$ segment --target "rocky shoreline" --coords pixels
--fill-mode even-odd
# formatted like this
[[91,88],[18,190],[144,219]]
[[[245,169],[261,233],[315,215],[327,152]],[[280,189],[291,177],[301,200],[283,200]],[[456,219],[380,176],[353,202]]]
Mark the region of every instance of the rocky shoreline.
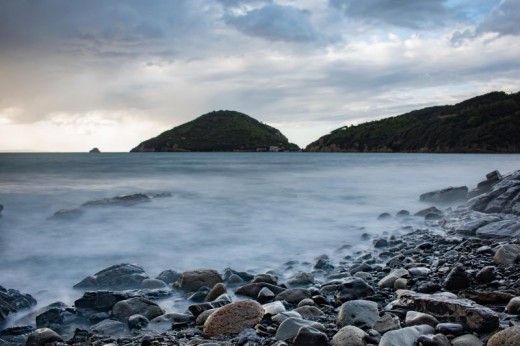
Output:
[[[363,236],[374,245],[367,251],[350,253],[337,263],[325,255],[317,257],[307,271],[258,273],[238,272],[228,268],[222,272],[211,269],[199,269],[179,273],[169,268],[152,280],[141,267],[131,264],[118,264],[86,278],[74,286],[78,291],[78,298],[72,307],[59,302],[31,312],[36,302],[30,295],[0,286],[0,345],[249,345],[318,345],[348,346],[369,345],[429,346],[520,345],[520,170],[504,177],[494,171],[475,189],[451,188],[422,195],[421,199],[438,205],[413,214],[403,210],[394,216],[384,213],[379,218],[383,223],[386,218],[402,218],[405,232],[402,236]],[[179,295],[186,301],[187,311],[165,311],[160,303]],[[456,209],[442,203],[465,203]],[[417,220],[424,220],[421,227],[414,226]],[[294,263],[286,263],[283,267],[290,269]]]

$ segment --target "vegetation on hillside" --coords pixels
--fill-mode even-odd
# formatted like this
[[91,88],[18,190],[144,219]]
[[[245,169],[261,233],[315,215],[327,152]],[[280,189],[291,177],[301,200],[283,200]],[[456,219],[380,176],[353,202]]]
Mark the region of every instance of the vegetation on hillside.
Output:
[[194,120],[164,132],[158,136],[143,142],[131,151],[134,152],[151,152],[191,151],[214,152],[239,151],[252,151],[267,150],[271,147],[277,147],[281,150],[299,150],[298,146],[289,142],[285,136],[277,129],[262,123],[247,115],[234,111],[222,110],[205,114]]
[[503,92],[494,92],[473,98],[451,106],[437,106],[414,111],[398,116],[370,122],[354,126],[340,128],[308,145],[305,151],[330,152],[336,151],[355,152],[476,152],[480,153],[511,152],[520,152],[520,92],[512,94],[507,94]]

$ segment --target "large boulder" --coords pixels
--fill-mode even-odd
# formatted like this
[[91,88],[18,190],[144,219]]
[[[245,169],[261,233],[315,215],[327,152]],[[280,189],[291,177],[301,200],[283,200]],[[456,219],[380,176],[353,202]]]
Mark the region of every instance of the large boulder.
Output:
[[137,265],[124,263],[109,267],[91,276],[87,277],[75,285],[74,288],[81,289],[103,290],[107,289],[114,290],[123,290],[140,288],[143,280],[148,279],[148,277],[143,269]]
[[496,250],[494,256],[494,260],[496,264],[501,264],[506,265],[515,263],[520,257],[520,245],[514,244],[505,244],[499,246]]
[[465,324],[471,330],[478,332],[484,332],[496,329],[499,325],[499,319],[497,313],[490,309],[480,305],[468,299],[458,299],[442,295],[432,295],[416,293],[411,291],[403,291],[398,292],[400,304],[413,310],[429,314],[441,321],[460,322]]
[[487,346],[515,346],[519,345],[520,339],[520,325],[508,328],[495,334],[488,340]]
[[520,171],[517,171],[504,178],[494,186],[489,192],[476,197],[470,200],[468,204],[471,209],[485,213],[500,213],[520,215]]
[[461,202],[466,202],[468,194],[468,189],[465,185],[461,187],[451,187],[444,189],[430,192],[420,195],[420,201],[425,202],[437,204],[451,204]]
[[84,315],[88,315],[90,313],[104,312],[108,312],[112,310],[113,306],[118,302],[131,297],[131,293],[127,292],[96,291],[94,292],[85,292],[82,297],[75,301],[75,305],[76,309]]
[[223,335],[238,333],[247,328],[252,328],[261,321],[264,314],[264,309],[258,302],[251,300],[244,301],[239,301],[222,307],[218,309],[209,316],[205,322],[203,331],[205,336],[212,337]]
[[198,269],[196,270],[186,271],[182,273],[176,283],[177,286],[182,290],[188,292],[192,292],[196,291],[202,287],[214,287],[218,283],[222,282],[223,280],[222,276],[216,271],[211,269]]
[[29,309],[35,305],[36,305],[36,300],[30,295],[21,293],[17,290],[11,289],[6,289],[0,285],[0,327],[4,324],[7,319],[8,315],[15,313],[22,310]]

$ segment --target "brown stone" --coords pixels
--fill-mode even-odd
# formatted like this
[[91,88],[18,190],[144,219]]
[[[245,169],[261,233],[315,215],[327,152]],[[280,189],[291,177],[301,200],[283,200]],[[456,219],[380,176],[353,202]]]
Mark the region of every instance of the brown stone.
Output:
[[258,302],[251,300],[247,300],[245,301],[239,301],[220,308],[211,314],[205,322],[203,331],[205,336],[212,337],[222,335],[239,333],[246,328],[253,327],[261,321],[264,314],[264,309]]
[[227,289],[225,285],[222,283],[217,283],[211,290],[206,297],[205,300],[207,302],[213,301],[223,294],[227,293]]
[[204,286],[209,287],[214,287],[218,283],[222,282],[223,280],[221,276],[217,271],[210,269],[196,269],[198,270],[187,271],[182,273],[179,278],[176,284],[180,289],[189,292],[197,291],[200,288]]
[[52,343],[57,342],[63,342],[62,338],[55,332],[51,329],[47,328],[40,328],[31,333],[28,337],[26,342],[26,346],[41,346]]
[[486,346],[518,346],[520,343],[520,325],[518,326],[511,327],[497,333],[490,338]]

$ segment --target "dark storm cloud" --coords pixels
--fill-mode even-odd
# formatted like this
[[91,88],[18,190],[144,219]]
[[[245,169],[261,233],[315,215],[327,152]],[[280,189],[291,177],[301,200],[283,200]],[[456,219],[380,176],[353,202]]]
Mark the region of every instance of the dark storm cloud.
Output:
[[371,24],[374,23],[387,24],[399,27],[418,29],[442,26],[451,15],[443,0],[338,0],[329,0],[329,4],[334,8],[339,9],[347,17]]
[[301,42],[313,41],[317,39],[318,35],[310,20],[310,14],[306,11],[297,8],[292,6],[284,6],[273,4],[269,4],[260,8],[255,8],[244,14],[239,15],[227,14],[225,18],[227,23],[243,33],[250,36],[257,37],[272,41]]
[[520,1],[516,0],[503,0],[497,8],[491,12],[490,16],[480,25],[478,31],[481,32],[494,32],[500,35],[520,35]]

